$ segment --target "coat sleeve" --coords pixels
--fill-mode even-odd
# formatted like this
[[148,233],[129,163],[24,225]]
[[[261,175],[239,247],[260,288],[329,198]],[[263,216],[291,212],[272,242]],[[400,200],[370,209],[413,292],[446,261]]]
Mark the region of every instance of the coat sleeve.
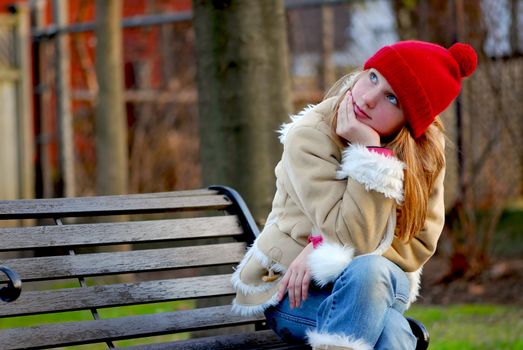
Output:
[[438,241],[444,225],[445,212],[444,205],[444,184],[445,168],[443,168],[438,175],[434,188],[429,199],[427,214],[424,227],[410,242],[406,243],[394,237],[391,247],[382,255],[397,264],[406,272],[412,272],[417,270],[425,264],[431,256],[435,253]]
[[340,151],[327,134],[311,126],[296,126],[288,131],[282,160],[284,169],[288,176],[286,186],[290,196],[321,233],[330,241],[354,247],[357,255],[374,251],[383,237],[391,213],[395,208],[395,196],[388,192],[387,188],[392,182],[396,188],[399,182],[402,196],[403,163],[396,161],[390,164],[386,162],[388,157],[370,151],[364,146],[350,145],[344,152],[340,163]]

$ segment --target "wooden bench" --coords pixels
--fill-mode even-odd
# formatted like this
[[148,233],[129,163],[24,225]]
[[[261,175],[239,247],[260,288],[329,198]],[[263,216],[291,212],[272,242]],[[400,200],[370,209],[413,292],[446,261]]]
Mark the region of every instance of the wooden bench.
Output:
[[[0,347],[5,350],[16,349],[40,349],[92,343],[86,349],[100,349],[127,346],[122,340],[138,338],[138,345],[132,343],[127,349],[308,349],[303,345],[283,344],[272,331],[267,329],[263,317],[241,317],[230,313],[230,302],[234,294],[230,282],[230,274],[258,233],[258,229],[244,202],[234,190],[225,186],[199,190],[118,196],[0,201],[0,223],[5,220],[20,220],[20,227],[0,227],[0,288],[0,299],[7,301],[0,303]],[[410,319],[412,327],[423,337],[428,337],[425,330]],[[31,325],[12,326],[12,320],[28,319]],[[144,312],[127,306],[152,303]],[[48,323],[47,314],[57,314],[59,322]],[[178,334],[182,339],[167,339],[157,336]],[[115,316],[104,316],[104,311],[114,310],[121,311]],[[78,310],[92,319],[78,319]],[[43,315],[44,319],[35,321],[33,315]],[[181,305],[175,306],[172,301],[186,301]],[[419,349],[426,348],[425,342],[421,340]],[[18,298],[21,282],[24,290]],[[218,266],[225,267],[225,272],[217,270]]]

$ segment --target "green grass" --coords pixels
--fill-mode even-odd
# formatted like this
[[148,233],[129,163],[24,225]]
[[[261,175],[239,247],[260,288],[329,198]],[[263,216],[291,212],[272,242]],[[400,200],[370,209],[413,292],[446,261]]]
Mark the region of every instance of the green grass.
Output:
[[513,257],[518,258],[522,256],[523,252],[523,198],[520,202],[514,203],[504,211],[496,228],[496,233],[493,240],[492,249],[493,255],[499,257]]
[[415,305],[408,311],[407,315],[421,321],[429,331],[431,339],[429,349],[444,350],[523,350],[523,308],[519,306],[477,305],[424,306]]

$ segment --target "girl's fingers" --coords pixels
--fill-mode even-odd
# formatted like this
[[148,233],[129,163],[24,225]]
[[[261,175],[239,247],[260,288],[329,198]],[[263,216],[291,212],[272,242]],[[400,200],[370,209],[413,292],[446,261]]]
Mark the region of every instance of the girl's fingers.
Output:
[[346,116],[347,112],[346,107],[346,102],[347,96],[345,96],[345,97],[340,104],[338,109],[337,120],[336,130],[339,135],[344,130],[344,126],[346,122]]
[[298,307],[300,306],[302,297],[302,290],[303,276],[302,274],[298,274],[296,278],[294,290],[294,294],[295,306]]
[[278,301],[281,301],[283,298],[287,289],[290,273],[291,272],[287,271],[282,280],[278,291],[278,297],[277,295]]
[[289,301],[291,309],[295,307],[296,303],[295,296],[295,291],[294,291],[296,284],[296,276],[293,272],[289,280],[288,289]]
[[306,270],[304,276],[303,275],[302,288],[302,300],[304,301],[307,299],[308,291],[310,283],[311,278],[310,271],[308,270]]
[[352,105],[352,94],[350,90],[347,95],[346,104],[347,116],[348,118],[353,117],[354,117],[354,111]]
[[353,118],[352,99],[351,91],[348,91],[340,104],[338,111],[338,114],[336,130],[338,134],[343,137],[350,123]]
[[354,110],[352,104],[352,96],[350,90],[347,94],[347,97],[345,101],[346,105],[345,110],[346,110],[345,121],[347,127],[356,121],[355,115],[354,114]]

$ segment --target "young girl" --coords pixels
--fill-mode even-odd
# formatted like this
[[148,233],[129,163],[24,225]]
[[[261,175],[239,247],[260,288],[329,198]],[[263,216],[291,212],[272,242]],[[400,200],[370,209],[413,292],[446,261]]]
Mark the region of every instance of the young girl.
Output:
[[416,341],[403,314],[408,307],[417,297],[421,268],[434,253],[444,222],[443,182],[445,165],[443,128],[437,117],[460,92],[462,78],[470,75],[476,69],[477,57],[470,45],[458,43],[447,49],[431,43],[416,41],[405,41],[384,47],[367,60],[362,71],[351,74],[338,81],[320,104],[307,108],[281,129],[280,139],[284,146],[282,158],[276,167],[277,187],[272,209],[264,229],[235,271],[232,279],[237,295],[233,303],[233,310],[245,315],[265,312],[269,324],[279,336],[290,342],[307,340],[316,349],[414,349]]

